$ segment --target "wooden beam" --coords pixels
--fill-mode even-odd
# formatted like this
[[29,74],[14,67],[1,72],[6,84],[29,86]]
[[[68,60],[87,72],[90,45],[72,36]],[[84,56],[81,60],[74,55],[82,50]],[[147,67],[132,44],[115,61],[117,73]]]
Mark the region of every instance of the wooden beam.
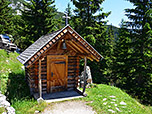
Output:
[[70,45],[71,44],[66,43],[66,45],[72,49],[73,51],[78,52],[75,48]]
[[60,41],[58,42],[57,51],[60,49],[61,45],[61,42],[63,41]]
[[[85,40],[81,38],[81,36],[78,35],[78,37],[77,38],[75,37],[75,33],[72,34],[73,37],[75,37],[75,39],[77,39],[81,43],[81,45],[83,45],[83,47],[87,48],[89,52],[94,56],[94,58],[97,58],[95,59],[98,62],[99,60],[97,59],[98,57],[97,56],[98,54],[95,52],[91,51],[94,50],[92,47],[87,44],[87,43],[85,43]],[[95,53],[96,53],[96,54]],[[97,54],[97,55],[96,55]]]
[[84,61],[84,77],[83,82],[84,80],[83,92],[84,94],[86,87],[86,70],[87,62],[87,58],[85,56]]
[[39,97],[42,98],[42,88],[41,75],[41,59],[39,59]]
[[86,57],[90,60],[92,61],[94,60],[90,57]]
[[72,41],[75,45],[76,45],[82,50],[86,52],[87,54],[90,53],[86,48],[85,50],[85,48],[82,44],[82,46],[78,43],[80,42]]
[[69,41],[69,42],[72,46],[78,50],[80,51],[78,52],[84,53],[84,51],[83,51],[75,44],[71,41]]
[[49,70],[50,59],[48,55],[47,58],[47,64],[46,62],[47,68],[47,93],[51,92],[50,91],[50,81],[49,72],[50,68]]
[[[46,53],[58,42],[53,43],[51,40],[48,44],[47,43],[45,47],[48,49],[44,51],[41,55],[42,56],[46,54],[44,53]],[[27,68],[28,68],[37,61],[40,57],[40,53],[39,50],[36,54],[38,57],[34,60],[35,61],[31,64],[28,63]],[[49,47],[49,45],[50,45],[50,46]]]

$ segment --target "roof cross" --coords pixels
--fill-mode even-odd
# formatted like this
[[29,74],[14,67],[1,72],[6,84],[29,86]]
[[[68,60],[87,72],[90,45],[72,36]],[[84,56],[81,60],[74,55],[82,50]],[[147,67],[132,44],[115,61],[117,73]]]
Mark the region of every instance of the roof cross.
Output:
[[63,15],[63,18],[65,18],[65,26],[68,25],[68,19],[71,19],[71,16],[70,18],[66,12],[64,17]]

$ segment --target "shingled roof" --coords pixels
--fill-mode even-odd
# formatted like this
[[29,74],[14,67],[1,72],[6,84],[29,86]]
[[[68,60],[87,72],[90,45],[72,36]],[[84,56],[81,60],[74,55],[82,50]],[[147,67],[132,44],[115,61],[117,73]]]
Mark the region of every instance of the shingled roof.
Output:
[[[46,35],[41,36],[39,39],[30,46],[17,57],[17,58],[21,63],[25,65],[36,53],[40,52],[41,53],[37,55],[39,56],[44,52],[46,51],[44,50],[47,50],[46,48],[49,48],[49,46],[52,46],[52,44],[59,40],[64,33],[68,32],[72,34],[76,39],[81,42],[82,45],[83,43],[87,50],[88,49],[91,53],[92,54],[96,57],[97,61],[98,60],[102,58],[103,58],[102,55],[99,54],[89,43],[85,40],[74,30],[68,25],[63,28],[59,30]],[[43,51],[39,51],[42,49],[43,49]],[[47,47],[44,49],[44,47],[45,46]]]

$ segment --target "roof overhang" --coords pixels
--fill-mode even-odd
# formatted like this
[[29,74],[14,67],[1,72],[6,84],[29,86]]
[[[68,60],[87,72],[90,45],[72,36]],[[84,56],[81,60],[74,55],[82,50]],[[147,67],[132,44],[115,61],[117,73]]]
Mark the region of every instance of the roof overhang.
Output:
[[58,31],[53,32],[53,33],[42,36],[35,42],[30,46],[23,52],[17,57],[18,60],[27,67],[34,63],[35,61],[39,59],[39,57],[45,53],[46,53],[48,49],[49,49],[65,35],[67,34],[65,33],[69,33],[78,43],[82,45],[84,49],[88,51],[93,59],[97,61],[99,61],[103,59],[103,56],[94,49],[87,41],[83,38],[73,29],[68,25],[66,26],[60,30]]

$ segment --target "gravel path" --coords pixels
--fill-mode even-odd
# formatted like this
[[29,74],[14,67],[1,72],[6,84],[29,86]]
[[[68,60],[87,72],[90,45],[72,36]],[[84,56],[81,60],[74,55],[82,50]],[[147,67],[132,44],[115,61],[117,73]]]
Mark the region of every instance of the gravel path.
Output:
[[86,105],[86,103],[81,101],[67,101],[65,102],[55,103],[52,108],[52,105],[51,107],[47,107],[42,114],[96,114],[96,112],[92,110],[92,107]]

